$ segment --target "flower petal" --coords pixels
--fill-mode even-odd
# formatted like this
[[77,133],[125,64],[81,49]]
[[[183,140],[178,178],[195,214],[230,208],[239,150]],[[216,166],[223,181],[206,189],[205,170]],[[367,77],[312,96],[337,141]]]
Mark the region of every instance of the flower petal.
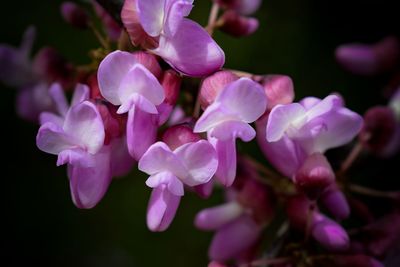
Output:
[[76,105],[84,101],[89,100],[90,91],[88,86],[83,84],[80,84],[78,83],[75,88],[71,103],[71,107]]
[[267,105],[267,100],[263,87],[259,84],[247,78],[242,78],[231,83],[217,96],[216,101],[222,103],[222,105],[235,114],[243,121],[249,123],[253,122],[261,116],[265,112]]
[[179,23],[181,22],[183,17],[185,17],[189,15],[193,7],[193,1],[190,1],[185,0],[181,1],[170,1],[168,2],[173,2],[170,7],[168,11],[167,17],[165,22],[164,29],[165,34],[169,36],[174,36],[176,33],[179,27]]
[[221,228],[214,236],[209,249],[209,256],[212,260],[223,261],[235,258],[239,254],[250,247],[256,242],[259,237],[260,233],[260,228],[249,215],[244,215]]
[[256,133],[254,129],[247,123],[239,121],[227,121],[220,124],[214,128],[210,131],[210,136],[215,137],[220,140],[228,140],[234,138],[240,137],[243,141],[247,142],[253,139],[256,135]]
[[147,179],[146,184],[148,186],[152,188],[156,188],[163,184],[167,185],[168,190],[173,194],[176,196],[183,196],[184,194],[184,187],[182,182],[175,176],[170,172],[168,171],[163,171],[152,175]]
[[198,24],[188,19],[183,18],[174,36],[172,37],[161,35],[159,42],[159,47],[152,52],[160,56],[170,64],[175,69],[180,72],[189,76],[200,77],[210,74],[220,69],[223,65],[225,61],[225,56],[223,51],[202,27]]
[[237,116],[234,114],[232,114],[219,103],[214,103],[208,107],[198,120],[195,125],[194,130],[195,133],[205,132],[210,130],[217,126],[218,125],[226,121],[238,120]]
[[143,111],[135,106],[129,110],[127,124],[126,128],[127,134],[127,144],[129,153],[135,160],[139,160],[149,147],[154,143],[156,139],[157,129],[158,123],[157,116]]
[[186,177],[180,177],[184,183],[190,186],[194,186],[207,183],[212,177],[215,173],[217,169],[218,165],[218,161],[216,153],[212,145],[208,142],[204,140],[199,141],[194,143],[188,143],[177,148],[174,152],[182,161],[190,174]]
[[280,140],[283,136],[285,132],[295,121],[301,123],[304,119],[306,112],[302,105],[295,103],[284,105],[277,105],[272,109],[268,119],[266,130],[266,138],[268,142],[275,142]]
[[179,178],[188,176],[187,171],[185,167],[178,157],[173,153],[165,143],[161,142],[157,142],[150,147],[143,155],[139,161],[138,168],[142,171],[148,174],[152,175],[160,172],[167,171],[172,173]]
[[57,162],[57,166],[60,166],[68,163],[69,164],[78,167],[86,168],[90,167],[94,167],[95,163],[95,161],[94,156],[81,149],[77,148],[75,149],[69,149],[61,151],[58,156]]
[[235,139],[233,138],[226,140],[219,140],[210,136],[209,135],[208,139],[215,149],[217,153],[218,157],[218,167],[217,171],[215,175],[219,182],[220,182],[227,187],[232,185],[236,176],[236,167],[237,163],[236,148]]
[[59,126],[59,127],[63,127],[62,126],[64,122],[64,118],[57,115],[53,113],[49,112],[42,112],[39,117],[39,121],[40,125],[43,125],[48,122],[52,123]]
[[94,157],[95,167],[83,168],[78,166],[70,165],[68,166],[68,170],[70,181],[70,186],[72,198],[74,203],[78,208],[87,209],[94,207],[102,198],[107,190],[111,180],[111,176],[109,156],[110,156],[109,152],[106,148],[93,156],[91,155],[88,156]]
[[203,230],[215,230],[220,228],[224,225],[234,220],[238,217],[243,214],[244,210],[242,206],[235,201],[233,201],[214,207],[205,209],[201,211],[196,215],[195,222],[196,227]]
[[167,229],[175,216],[178,207],[180,202],[181,197],[173,194],[168,190],[166,185],[163,184],[156,188],[153,189],[148,206],[147,215],[147,225],[150,230],[159,232]]
[[110,102],[115,105],[120,105],[121,103],[120,99],[118,95],[119,89],[121,82],[129,71],[136,63],[135,57],[130,53],[117,50],[107,55],[101,63],[100,63],[98,71],[98,82],[100,91],[103,97]]
[[130,155],[127,146],[126,140],[126,136],[124,135],[119,138],[116,138],[111,141],[110,147],[111,153],[111,165],[112,175],[115,176],[122,176],[127,174],[132,168],[135,163],[135,161]]
[[94,154],[100,150],[103,145],[105,136],[104,125],[101,116],[98,111],[96,107],[91,102],[85,101],[71,108],[68,112],[66,116],[65,121],[63,128],[65,133],[73,137],[78,145],[82,148],[87,149],[88,153]]
[[53,83],[49,89],[49,94],[53,101],[58,112],[61,116],[65,117],[68,111],[69,107],[64,91],[59,83]]
[[163,88],[160,84],[155,76],[141,64],[135,64],[129,71],[126,75],[122,80],[118,90],[119,95],[121,103],[123,103],[130,98],[130,96],[134,93],[141,95],[156,106],[162,103],[165,97]]
[[166,0],[137,0],[137,5],[139,12],[139,16],[140,22],[142,26],[146,33],[153,37],[159,36],[163,28],[164,22]]
[[39,149],[47,153],[57,155],[64,150],[69,149],[76,147],[72,138],[66,134],[60,126],[53,123],[50,122],[43,124],[40,128],[36,137],[36,143]]

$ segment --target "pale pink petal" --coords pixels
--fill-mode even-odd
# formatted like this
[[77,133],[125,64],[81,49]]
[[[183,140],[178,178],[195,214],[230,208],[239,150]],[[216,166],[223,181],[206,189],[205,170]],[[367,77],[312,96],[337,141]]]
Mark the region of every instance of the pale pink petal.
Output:
[[69,149],[61,151],[58,155],[57,163],[57,167],[65,164],[69,164],[78,167],[86,168],[95,166],[95,157],[92,155],[81,149],[78,148],[74,149]]
[[62,126],[64,122],[64,118],[53,113],[49,112],[42,112],[39,117],[39,121],[40,125],[42,125],[48,122],[52,123],[59,126],[59,127],[63,127]]
[[163,184],[167,185],[168,190],[173,194],[177,196],[183,196],[184,194],[184,186],[182,182],[175,176],[170,172],[168,171],[163,171],[152,175],[147,179],[146,184],[148,186],[154,189]]
[[147,213],[147,224],[148,228],[152,231],[163,231],[167,229],[171,223],[175,215],[180,202],[181,197],[173,194],[168,190],[166,185],[164,183],[157,188],[153,189],[148,206]]
[[158,114],[158,111],[155,105],[141,95],[136,93],[132,93],[129,97],[125,99],[121,106],[117,109],[117,114],[122,114],[127,112],[135,108],[139,109],[144,112],[152,114]]
[[78,208],[87,209],[94,207],[102,198],[107,190],[111,180],[111,175],[109,157],[109,151],[106,149],[101,151],[94,156],[95,166],[88,168],[84,168],[77,166],[69,165],[68,169],[72,199],[74,203]]
[[242,215],[244,211],[243,207],[235,201],[233,201],[214,207],[205,209],[201,211],[196,215],[195,222],[196,227],[203,230],[215,230],[222,227],[226,224],[232,221]]
[[239,254],[250,247],[255,244],[259,237],[261,230],[251,217],[247,215],[244,215],[239,218],[221,228],[214,236],[209,249],[209,255],[210,259],[220,261],[224,261],[235,258]]
[[139,170],[151,175],[155,174],[159,172],[168,171],[172,173],[179,178],[188,176],[187,171],[185,167],[179,158],[174,154],[172,152],[166,144],[162,142],[157,142],[150,147],[143,155],[139,161],[138,166]]
[[236,170],[237,160],[235,140],[234,138],[222,141],[215,138],[209,136],[208,139],[213,145],[217,153],[218,157],[218,167],[217,171],[215,175],[219,182],[221,182],[225,187],[231,186],[236,176]]
[[169,2],[173,2],[170,8],[169,9],[166,19],[164,27],[164,31],[166,35],[173,36],[175,35],[179,27],[179,23],[181,22],[183,17],[185,17],[189,15],[193,7],[193,1],[188,1],[182,0],[184,1],[171,1]]
[[137,0],[137,5],[139,12],[139,17],[141,25],[148,35],[154,37],[159,36],[163,28],[165,14],[165,10],[166,0]]
[[39,149],[47,153],[58,155],[62,151],[68,149],[75,148],[76,146],[73,139],[65,133],[63,129],[60,126],[50,122],[43,124],[40,128],[36,137],[36,143]]
[[49,89],[49,94],[53,101],[58,112],[61,116],[65,117],[68,111],[69,107],[64,91],[59,83],[53,83]]
[[83,84],[77,84],[74,90],[74,92],[71,103],[71,107],[76,105],[84,101],[89,100],[90,96],[90,91],[88,86]]
[[143,96],[149,101],[155,105],[158,105],[162,103],[165,97],[163,88],[160,84],[155,76],[141,64],[135,64],[121,81],[118,89],[118,93],[121,103],[123,103],[129,99],[131,95],[135,93]]
[[127,134],[127,142],[128,150],[130,154],[135,160],[139,160],[149,147],[155,142],[156,138],[158,123],[157,116],[143,111],[135,106],[135,107],[129,110],[127,124],[126,128]]
[[337,95],[329,95],[319,102],[315,104],[312,108],[307,111],[307,121],[309,121],[326,113],[337,107],[339,107],[343,106],[343,100]]
[[159,47],[152,52],[162,57],[166,61],[175,69],[180,72],[189,76],[199,77],[208,75],[220,69],[223,65],[225,61],[225,56],[223,51],[204,29],[198,24],[184,17],[178,27],[176,34],[172,37],[164,36],[160,36]]
[[247,142],[253,139],[256,135],[256,133],[254,129],[247,123],[240,121],[227,121],[222,123],[221,123],[215,127],[211,130],[210,131],[210,136],[217,138],[220,140],[231,140],[229,139],[240,137],[243,141]]
[[107,55],[101,63],[100,63],[98,71],[98,82],[100,91],[103,97],[110,102],[115,105],[120,105],[121,103],[120,99],[118,94],[121,83],[124,78],[129,71],[136,63],[135,57],[130,53],[117,50]]
[[215,173],[217,169],[218,163],[217,155],[213,147],[209,142],[204,140],[199,141],[194,143],[188,143],[177,148],[174,152],[182,161],[184,165],[187,169],[190,174],[186,177],[180,177],[184,183],[190,186],[195,186],[201,184],[207,183],[212,177]]
[[215,103],[211,105],[210,105],[201,116],[196,123],[194,128],[194,132],[199,133],[208,131],[212,129],[218,125],[226,121],[230,121],[234,120],[237,121],[239,120],[235,113],[233,114],[223,106],[219,103]]
[[105,134],[103,122],[101,116],[95,106],[92,102],[85,101],[73,107],[68,111],[63,128],[65,133],[73,137],[77,145],[85,149],[90,153],[94,154],[99,151],[102,146],[104,142]]
[[268,142],[275,142],[280,140],[291,125],[295,123],[303,123],[305,120],[305,116],[306,112],[304,108],[300,104],[296,103],[284,105],[277,105],[272,109],[268,119],[266,130],[266,138]]
[[216,101],[222,103],[222,105],[233,113],[237,115],[243,122],[249,123],[253,122],[261,116],[265,112],[267,105],[267,100],[264,91],[263,87],[259,84],[247,78],[242,78],[238,80],[231,83],[217,96]]

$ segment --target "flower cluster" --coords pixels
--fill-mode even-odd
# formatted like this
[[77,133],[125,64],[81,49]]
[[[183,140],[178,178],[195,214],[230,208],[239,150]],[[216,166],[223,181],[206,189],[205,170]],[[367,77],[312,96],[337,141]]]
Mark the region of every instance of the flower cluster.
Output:
[[[347,160],[337,172],[326,154],[328,150],[350,144],[358,134],[360,146],[381,156],[394,156],[400,145],[400,90],[394,95],[389,105],[370,109],[363,118],[345,106],[344,98],[334,93],[323,98],[307,97],[294,103],[294,86],[290,77],[283,75],[256,75],[224,68],[225,53],[212,37],[213,30],[219,29],[238,38],[255,33],[258,26],[258,19],[247,16],[256,12],[262,0],[214,0],[208,25],[203,27],[188,17],[194,5],[194,0],[125,0],[121,12],[121,26],[99,4],[93,2],[94,9],[102,22],[108,37],[104,38],[94,27],[89,13],[74,3],[67,2],[62,5],[61,12],[66,22],[80,29],[93,28],[103,47],[93,52],[92,64],[85,66],[74,66],[61,57],[53,48],[42,48],[31,62],[29,56],[34,36],[34,28],[28,29],[19,48],[0,45],[0,81],[18,88],[17,110],[21,117],[41,124],[36,139],[38,149],[57,156],[57,166],[66,164],[73,203],[79,208],[86,209],[92,208],[101,201],[114,177],[126,175],[135,167],[149,176],[145,183],[152,190],[147,213],[147,226],[152,231],[165,231],[172,223],[185,190],[195,192],[205,198],[211,195],[214,187],[224,189],[227,203],[200,211],[195,218],[195,224],[198,229],[216,231],[209,250],[210,266],[222,266],[232,260],[243,264],[257,259],[262,242],[263,233],[277,217],[278,208],[284,206],[284,212],[292,230],[309,242],[313,242],[335,257],[336,266],[380,266],[379,262],[369,256],[380,256],[365,250],[355,250],[347,232],[340,222],[350,216],[350,206],[348,198],[343,192],[345,173],[352,162]],[[355,46],[340,47],[337,52],[338,60],[349,70],[363,74],[376,72],[394,65],[387,53],[399,53],[398,40],[388,38],[371,48]],[[275,254],[284,257],[275,265],[296,266],[296,262],[312,262],[312,253],[301,253],[297,241],[287,242],[288,225],[284,223],[283,233],[277,233],[278,240],[288,246]],[[266,164],[258,162],[237,146],[237,142],[249,142],[255,139],[273,170]],[[70,104],[66,97],[72,94]],[[316,262],[325,258],[316,256]]]

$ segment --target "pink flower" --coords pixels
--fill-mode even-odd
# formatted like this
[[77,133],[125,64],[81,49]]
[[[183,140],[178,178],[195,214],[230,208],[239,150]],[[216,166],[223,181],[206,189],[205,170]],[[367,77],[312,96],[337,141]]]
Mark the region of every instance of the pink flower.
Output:
[[128,113],[128,117],[126,130],[127,140],[127,144],[129,152],[137,161],[155,140],[158,124],[158,113],[157,106],[161,104],[164,100],[165,96],[163,88],[154,75],[138,61],[134,55],[128,52],[116,51],[109,54],[101,63],[98,70],[98,79],[100,91],[104,98],[113,104],[119,106],[118,114]]
[[160,56],[175,69],[180,72],[190,76],[204,76],[212,73],[220,69],[224,63],[224,52],[201,26],[195,22],[186,18],[189,14],[193,6],[193,0],[126,0],[121,15],[122,20],[129,34],[134,45],[140,45],[146,48],[153,49],[152,52]]
[[207,132],[209,141],[214,145],[218,154],[219,165],[216,176],[220,182],[226,186],[230,186],[234,181],[236,174],[236,150],[235,141],[237,137],[246,142],[252,140],[256,134],[255,130],[248,124],[255,121],[265,112],[267,103],[263,88],[258,83],[246,78],[242,78],[227,85],[216,98],[213,104],[207,107],[207,108],[195,125],[194,132]]
[[217,168],[218,163],[215,151],[211,144],[204,140],[185,144],[172,151],[164,142],[158,142],[152,145],[141,158],[138,166],[140,170],[150,175],[146,182],[147,186],[153,188],[153,190],[148,208],[147,219],[147,224],[150,230],[155,231],[163,231],[167,229],[174,217],[181,198],[184,194],[184,184],[190,186],[194,186],[206,183],[212,178]]

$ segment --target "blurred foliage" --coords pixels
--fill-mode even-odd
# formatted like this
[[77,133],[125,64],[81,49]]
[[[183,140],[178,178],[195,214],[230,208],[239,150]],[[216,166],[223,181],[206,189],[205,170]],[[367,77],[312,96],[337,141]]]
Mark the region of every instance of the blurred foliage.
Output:
[[[145,226],[146,207],[150,191],[144,184],[145,176],[134,171],[127,177],[114,181],[105,197],[94,210],[77,210],[70,199],[65,167],[55,167],[55,157],[41,152],[35,146],[36,126],[20,120],[16,115],[14,107],[15,93],[13,89],[2,86],[0,90],[3,144],[2,207],[3,234],[1,240],[4,254],[2,266],[17,266],[28,263],[32,266],[183,266],[205,266],[207,262],[207,248],[213,233],[204,233],[194,229],[193,220],[195,213],[205,207],[219,203],[222,198],[220,191],[210,199],[205,201],[188,192],[183,199],[176,218],[168,231],[164,233],[150,233]],[[218,32],[215,37],[226,53],[226,67],[258,73],[278,73],[290,75],[294,81],[297,99],[309,95],[323,97],[333,91],[339,91],[344,96],[349,107],[362,113],[371,105],[385,102],[380,92],[385,85],[386,77],[369,78],[353,76],[341,70],[334,60],[334,49],[339,44],[352,41],[374,42],[389,34],[399,34],[397,10],[393,1],[348,1],[344,0],[330,1],[306,0],[301,1],[281,0],[265,0],[262,7],[255,16],[260,20],[260,30],[254,35],[240,40]],[[28,25],[36,25],[38,34],[35,50],[47,45],[55,47],[71,61],[78,64],[88,63],[88,51],[98,45],[93,35],[89,32],[75,30],[62,21],[59,10],[61,0],[30,1],[16,1],[2,1],[0,9],[0,43],[19,44],[23,32]],[[191,17],[205,25],[211,3],[206,0],[197,0]],[[252,143],[251,148],[256,150],[256,145]]]

